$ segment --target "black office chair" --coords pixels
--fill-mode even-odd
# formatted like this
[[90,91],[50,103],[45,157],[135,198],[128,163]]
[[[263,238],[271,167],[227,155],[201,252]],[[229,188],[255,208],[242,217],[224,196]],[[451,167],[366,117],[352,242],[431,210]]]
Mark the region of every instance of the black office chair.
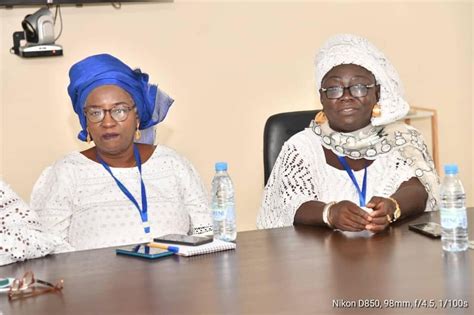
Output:
[[315,116],[320,110],[310,110],[308,111],[304,111],[288,112],[276,114],[269,117],[265,125],[264,132],[264,183],[266,184],[273,168],[275,162],[285,141],[295,134],[303,130],[310,125],[311,120],[313,120]]

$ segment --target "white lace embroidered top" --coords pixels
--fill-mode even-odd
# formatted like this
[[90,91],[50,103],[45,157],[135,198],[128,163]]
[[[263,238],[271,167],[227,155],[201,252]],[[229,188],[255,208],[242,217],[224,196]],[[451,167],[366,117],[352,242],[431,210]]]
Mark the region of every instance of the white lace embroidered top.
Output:
[[[34,187],[31,199],[31,207],[38,212],[41,221],[45,228],[61,238],[70,248],[56,251],[82,250],[148,242],[154,237],[170,233],[189,234],[200,234],[211,230],[211,219],[207,196],[197,172],[189,162],[171,149],[159,144],[152,155],[142,166],[142,175],[146,189],[148,205],[148,220],[151,230],[147,235],[144,230],[139,211],[119,188],[114,180],[102,165],[87,158],[79,152],[73,152],[44,170]],[[111,168],[113,174],[122,182],[141,206],[141,188],[138,168]]]
[[[346,171],[337,169],[327,164],[320,139],[311,129],[307,128],[290,138],[284,145],[277,159],[264,191],[264,196],[257,220],[257,227],[261,229],[288,226],[293,225],[294,217],[297,210],[302,204],[308,201],[315,200],[326,202],[346,200],[359,204],[359,195]],[[367,168],[367,189],[366,200],[368,201],[374,196],[388,197],[394,193],[403,182],[415,176],[414,171],[406,164],[397,151],[393,150],[388,154],[380,156]],[[362,183],[364,170],[353,171],[358,183]]]
[[29,209],[29,206],[0,178],[0,266],[14,262],[44,256],[53,251],[60,243],[60,239],[52,237],[43,231],[38,219],[37,214]]

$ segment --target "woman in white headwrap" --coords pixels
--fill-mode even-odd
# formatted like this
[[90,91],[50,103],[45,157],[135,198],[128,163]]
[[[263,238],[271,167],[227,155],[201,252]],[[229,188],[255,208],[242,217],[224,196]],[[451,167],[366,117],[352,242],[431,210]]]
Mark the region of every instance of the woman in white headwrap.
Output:
[[436,209],[438,180],[432,159],[419,131],[397,120],[407,115],[409,107],[405,100],[398,74],[383,54],[364,38],[347,34],[342,34],[329,38],[316,57],[316,83],[323,109],[309,128],[295,135],[284,144],[265,189],[263,202],[257,221],[258,228],[267,228],[303,224],[326,226],[346,231],[363,231],[380,232],[396,220],[418,213]]

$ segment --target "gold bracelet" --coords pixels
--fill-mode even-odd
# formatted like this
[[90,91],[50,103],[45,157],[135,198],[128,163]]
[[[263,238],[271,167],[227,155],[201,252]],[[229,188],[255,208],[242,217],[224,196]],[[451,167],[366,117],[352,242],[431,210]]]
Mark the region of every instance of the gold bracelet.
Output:
[[387,215],[387,219],[389,223],[392,223],[396,221],[401,215],[401,210],[399,204],[396,199],[395,199],[391,197],[387,197],[387,199],[391,200],[395,205],[396,208],[393,214],[393,219],[388,213]]

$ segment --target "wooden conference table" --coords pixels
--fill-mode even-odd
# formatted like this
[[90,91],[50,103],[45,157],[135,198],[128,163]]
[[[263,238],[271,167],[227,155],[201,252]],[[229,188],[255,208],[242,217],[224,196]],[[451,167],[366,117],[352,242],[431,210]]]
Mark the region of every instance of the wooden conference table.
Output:
[[[238,233],[237,250],[186,258],[174,256],[154,261],[149,261],[116,255],[113,248],[60,254],[0,268],[0,277],[21,276],[25,271],[33,270],[37,278],[52,282],[64,278],[63,293],[52,293],[10,302],[5,294],[0,295],[0,314],[199,314],[330,314],[334,313],[411,314],[474,314],[474,261],[472,249],[460,254],[446,255],[442,252],[440,240],[434,240],[408,230],[408,223],[432,220],[439,221],[438,213],[421,215],[410,221],[399,221],[385,233],[373,236],[347,235],[326,229],[300,226]],[[474,222],[474,208],[469,208],[470,237],[473,238]],[[429,308],[431,302],[437,308]]]

